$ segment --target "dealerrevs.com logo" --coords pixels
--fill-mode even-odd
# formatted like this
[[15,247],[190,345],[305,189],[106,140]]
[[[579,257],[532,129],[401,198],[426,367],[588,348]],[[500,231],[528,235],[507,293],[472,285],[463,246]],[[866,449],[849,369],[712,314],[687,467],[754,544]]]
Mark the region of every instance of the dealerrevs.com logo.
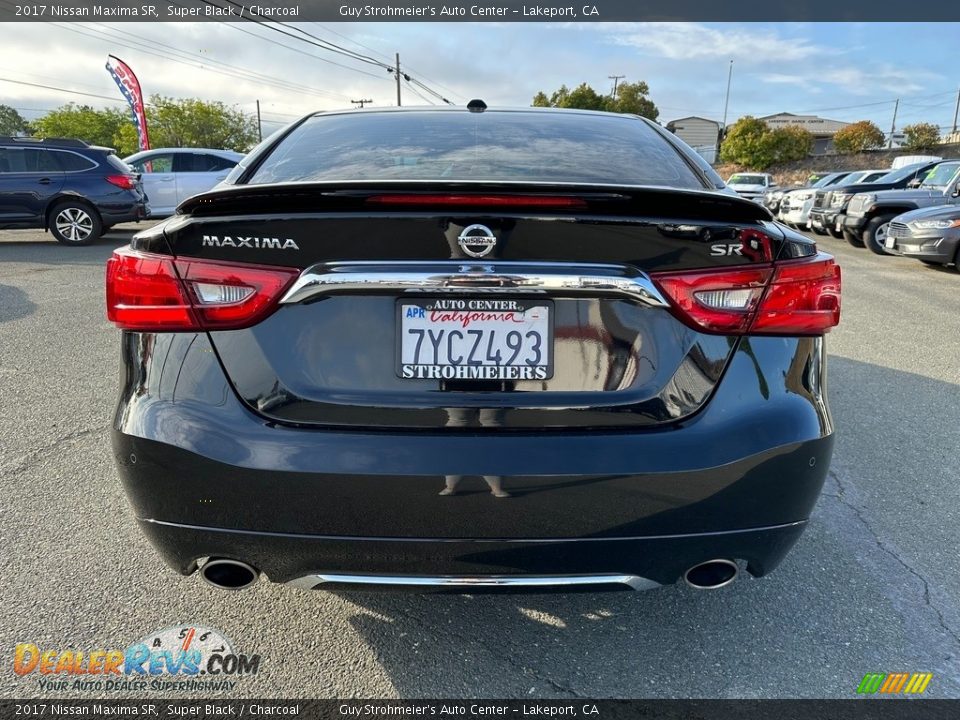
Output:
[[150,634],[123,650],[107,649],[42,648],[32,643],[17,643],[14,652],[14,672],[21,677],[36,676],[39,690],[53,692],[72,690],[105,692],[156,691],[193,691],[204,692],[232,690],[237,683],[236,678],[258,674],[260,669],[261,655],[237,653],[232,642],[217,630],[196,625],[181,625],[166,628]]

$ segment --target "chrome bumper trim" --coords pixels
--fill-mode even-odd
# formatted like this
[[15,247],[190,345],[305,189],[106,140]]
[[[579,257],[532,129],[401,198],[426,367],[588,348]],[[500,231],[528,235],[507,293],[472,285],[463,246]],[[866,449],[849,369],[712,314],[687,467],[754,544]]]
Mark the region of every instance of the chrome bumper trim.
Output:
[[401,261],[389,263],[373,261],[322,263],[307,268],[280,300],[280,304],[293,304],[335,293],[362,292],[442,292],[549,293],[555,295],[619,295],[651,307],[668,307],[669,304],[646,274],[622,265],[549,263],[443,261],[437,262]]
[[362,586],[367,585],[380,586],[438,588],[460,588],[466,590],[473,588],[562,588],[618,584],[627,586],[636,591],[652,589],[661,586],[656,582],[639,576],[615,574],[557,576],[433,576],[367,575],[329,573],[315,573],[291,580],[285,584],[302,589],[311,590],[329,583]]

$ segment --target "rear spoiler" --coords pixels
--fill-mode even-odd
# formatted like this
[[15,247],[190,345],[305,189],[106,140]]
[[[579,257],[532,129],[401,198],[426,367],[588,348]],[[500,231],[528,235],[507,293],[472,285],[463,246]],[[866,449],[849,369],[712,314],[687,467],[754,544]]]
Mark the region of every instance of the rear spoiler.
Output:
[[763,206],[722,190],[688,190],[672,188],[605,185],[601,186],[513,183],[442,183],[384,182],[314,183],[247,184],[220,188],[189,198],[178,209],[178,214],[201,217],[286,213],[369,212],[436,212],[441,206],[443,214],[491,212],[501,214],[538,212],[553,215],[601,215],[606,216],[678,218],[719,222],[746,223],[770,221],[773,217]]

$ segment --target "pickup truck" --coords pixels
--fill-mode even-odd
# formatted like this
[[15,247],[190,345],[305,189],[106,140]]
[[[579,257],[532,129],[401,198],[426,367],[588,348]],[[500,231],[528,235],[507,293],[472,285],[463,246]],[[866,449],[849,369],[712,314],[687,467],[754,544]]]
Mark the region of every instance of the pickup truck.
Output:
[[890,221],[900,214],[916,209],[941,205],[960,205],[960,159],[938,163],[926,176],[917,188],[913,189],[858,193],[850,199],[843,225],[845,230],[876,254],[886,255],[885,243]]
[[828,232],[837,239],[846,238],[849,243],[856,247],[863,247],[863,242],[848,232],[844,233],[843,223],[850,199],[856,194],[874,191],[894,190],[918,187],[929,171],[939,163],[928,161],[917,163],[887,171],[875,178],[872,174],[858,180],[844,179],[841,183],[817,192],[810,214],[811,228],[817,233],[822,235]]

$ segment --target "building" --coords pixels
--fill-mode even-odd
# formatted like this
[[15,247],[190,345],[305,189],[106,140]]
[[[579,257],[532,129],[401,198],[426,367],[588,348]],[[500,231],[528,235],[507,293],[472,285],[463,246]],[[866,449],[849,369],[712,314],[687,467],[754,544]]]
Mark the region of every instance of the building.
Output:
[[675,134],[700,154],[709,162],[715,162],[718,142],[720,133],[720,126],[719,122],[696,116],[692,116],[670,121],[666,125],[666,129]]
[[941,144],[960,144],[960,132],[954,131],[954,132],[946,134],[941,138]]
[[814,138],[813,155],[822,155],[831,153],[833,149],[832,138],[838,131],[849,125],[850,123],[822,118],[812,115],[800,115],[784,112],[776,114],[758,118],[763,121],[772,129],[777,129],[789,127],[798,127],[806,130],[812,134]]

